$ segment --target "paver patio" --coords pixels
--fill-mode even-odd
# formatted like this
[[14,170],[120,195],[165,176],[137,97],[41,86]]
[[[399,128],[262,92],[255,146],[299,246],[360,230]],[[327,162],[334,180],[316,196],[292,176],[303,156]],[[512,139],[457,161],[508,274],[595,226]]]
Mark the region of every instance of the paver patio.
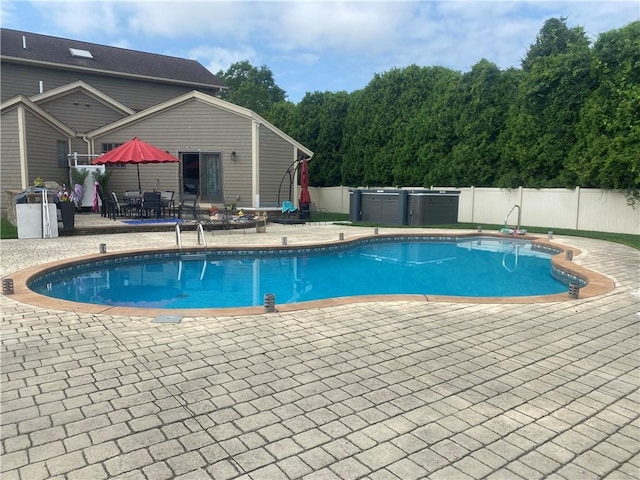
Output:
[[[564,237],[556,240],[583,250],[573,261],[611,277],[617,288],[596,298],[534,304],[498,304],[403,301],[366,303],[244,316],[186,317],[178,324],[151,323],[152,318],[83,314],[32,307],[2,294],[1,407],[1,475],[3,480],[132,478],[136,479],[416,479],[636,479],[640,477],[640,341],[640,253],[628,247],[596,240]],[[102,242],[113,252],[148,245],[171,246],[176,242],[173,231],[0,241],[2,277],[34,264],[96,252]],[[364,233],[372,229],[327,225],[287,226],[269,224],[266,234],[237,231],[207,237],[209,245],[279,243],[287,235],[289,245]]]

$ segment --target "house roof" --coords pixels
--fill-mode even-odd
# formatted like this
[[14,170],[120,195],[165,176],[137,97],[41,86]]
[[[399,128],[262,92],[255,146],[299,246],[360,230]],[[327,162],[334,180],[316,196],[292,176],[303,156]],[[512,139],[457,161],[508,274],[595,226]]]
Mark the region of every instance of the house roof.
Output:
[[[4,61],[44,66],[111,75],[195,86],[216,89],[225,88],[224,82],[195,60],[186,59],[108,46],[75,40],[2,28],[0,32],[0,58]],[[92,58],[81,55],[85,52],[90,52]],[[73,51],[81,56],[74,56]]]

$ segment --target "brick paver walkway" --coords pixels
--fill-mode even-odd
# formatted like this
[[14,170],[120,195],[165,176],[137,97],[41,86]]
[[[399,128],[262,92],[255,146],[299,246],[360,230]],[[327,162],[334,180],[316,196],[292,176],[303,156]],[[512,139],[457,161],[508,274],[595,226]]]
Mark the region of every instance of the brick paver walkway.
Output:
[[[617,289],[604,296],[587,300],[527,305],[410,302],[364,303],[329,308],[238,317],[184,318],[180,324],[156,324],[149,318],[126,318],[39,309],[2,296],[1,472],[3,480],[132,478],[136,479],[405,479],[638,479],[640,472],[639,319],[639,253],[630,248],[591,239],[562,239],[584,251],[576,261],[614,278]],[[3,275],[37,262],[97,251],[98,244],[106,241],[111,251],[152,242],[171,245],[173,233],[133,234],[1,242]],[[290,244],[324,236],[337,239],[338,226],[270,227],[270,233],[258,240],[276,242],[286,234]],[[257,235],[216,235],[214,242],[252,243]]]

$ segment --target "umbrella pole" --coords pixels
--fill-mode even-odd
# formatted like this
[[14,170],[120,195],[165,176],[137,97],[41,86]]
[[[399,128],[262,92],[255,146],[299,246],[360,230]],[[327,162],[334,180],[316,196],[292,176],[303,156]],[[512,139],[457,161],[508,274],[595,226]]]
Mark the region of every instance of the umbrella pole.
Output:
[[139,165],[140,164],[136,163],[137,170],[138,182],[139,192],[142,192],[141,187],[140,174],[139,169]]

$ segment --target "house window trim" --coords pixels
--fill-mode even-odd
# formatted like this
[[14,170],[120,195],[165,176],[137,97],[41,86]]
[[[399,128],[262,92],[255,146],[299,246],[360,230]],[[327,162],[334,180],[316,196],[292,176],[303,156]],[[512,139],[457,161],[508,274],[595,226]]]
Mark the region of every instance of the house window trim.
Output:
[[[67,140],[56,140],[57,166],[61,168],[69,168],[69,145]],[[62,148],[63,152],[61,152],[61,146]]]
[[[101,143],[101,150],[102,154],[107,153],[107,152],[116,148],[122,145],[122,143]],[[121,169],[126,167],[126,165],[121,163],[112,164],[108,163],[106,165],[105,163],[105,168],[110,169]]]

